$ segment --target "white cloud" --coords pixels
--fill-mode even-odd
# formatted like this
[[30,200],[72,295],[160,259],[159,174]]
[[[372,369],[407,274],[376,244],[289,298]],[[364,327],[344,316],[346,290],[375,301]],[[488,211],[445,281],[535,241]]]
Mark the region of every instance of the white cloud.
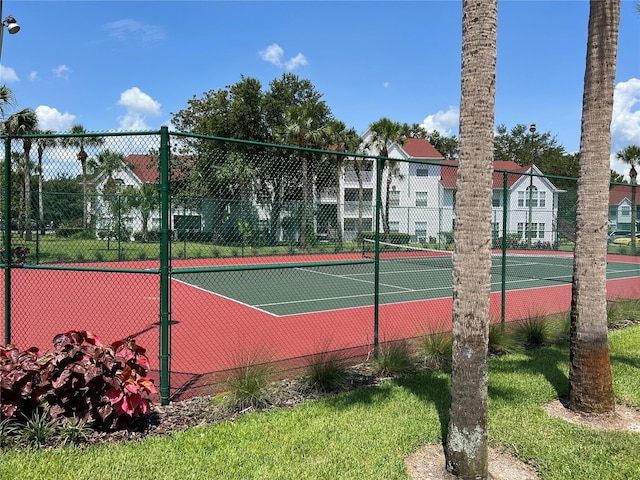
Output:
[[165,30],[157,26],[151,25],[130,19],[123,19],[105,24],[103,28],[107,31],[110,36],[120,41],[130,41],[132,37],[139,39],[146,44],[163,40],[166,36]]
[[143,92],[137,87],[133,87],[121,93],[118,104],[127,108],[128,112],[157,116],[160,115],[161,104],[147,94]]
[[120,129],[123,130],[139,131],[150,129],[145,120],[146,115],[157,116],[161,115],[161,104],[147,94],[143,92],[137,87],[133,87],[121,93],[117,105],[124,106],[127,110],[126,115],[119,117]]
[[55,76],[61,78],[69,78],[69,74],[71,73],[71,69],[68,66],[64,65],[60,65],[58,66],[52,70]]
[[32,71],[29,73],[29,77],[28,77],[30,81],[34,81],[38,79],[39,78],[38,73],[37,71]]
[[459,107],[451,106],[445,111],[441,110],[434,114],[427,116],[423,121],[421,125],[426,131],[431,131],[436,130],[442,134],[448,136],[457,133],[459,125]]
[[41,130],[52,130],[55,132],[62,132],[69,131],[76,117],[72,114],[66,112],[62,113],[55,108],[44,105],[40,105],[35,110],[38,120],[38,125]]
[[627,81],[618,83],[615,87],[614,94],[614,103],[611,127],[612,141],[611,147],[612,151],[610,160],[612,168],[616,171],[628,176],[629,166],[618,161],[615,157],[616,153],[625,147],[632,144],[640,145],[640,79],[636,78],[632,78]]
[[146,122],[144,116],[140,114],[134,113],[127,113],[127,114],[118,118],[119,122],[119,129],[122,131],[141,131],[150,130],[150,128]]
[[278,67],[283,68],[286,70],[294,70],[299,67],[308,65],[308,62],[306,58],[302,53],[298,53],[295,57],[290,58],[289,60],[283,61],[284,51],[279,45],[274,43],[258,53],[262,59]]
[[0,81],[3,82],[15,82],[19,81],[19,78],[17,74],[13,68],[7,67],[3,65],[0,65]]

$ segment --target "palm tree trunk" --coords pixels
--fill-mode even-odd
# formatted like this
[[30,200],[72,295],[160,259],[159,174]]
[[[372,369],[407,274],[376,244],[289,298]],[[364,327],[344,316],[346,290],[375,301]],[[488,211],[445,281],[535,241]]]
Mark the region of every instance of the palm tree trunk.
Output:
[[343,223],[341,207],[342,203],[341,194],[341,182],[340,182],[342,170],[342,162],[339,156],[337,161],[336,196],[336,212],[337,232],[337,236],[338,248],[341,248],[342,244],[343,236]]
[[457,175],[456,219],[453,282],[453,343],[450,417],[445,445],[446,466],[448,471],[463,478],[484,479],[488,478],[488,365],[487,361],[491,256],[491,211],[493,160],[493,134],[495,103],[496,45],[497,29],[497,0],[463,0],[463,11],[460,128],[460,164]]
[[591,0],[588,33],[586,70],[584,80],[582,123],[577,199],[576,236],[572,287],[569,378],[570,388],[570,408],[577,411],[590,412],[611,412],[615,409],[608,343],[606,300],[606,240],[608,221],[608,200],[610,177],[609,155],[611,142],[610,125],[612,116],[618,29],[620,10],[620,0]]
[[23,139],[24,154],[25,158],[24,176],[25,204],[24,202],[25,225],[25,241],[32,241],[31,220],[31,178],[30,161],[31,139]]
[[42,160],[42,156],[39,156],[38,163],[38,168],[39,172],[38,179],[38,204],[39,208],[38,223],[38,228],[43,228],[44,214],[43,189],[43,183]]
[[307,222],[308,194],[308,161],[306,152],[303,152],[302,159],[302,188],[303,198],[302,213],[301,222],[300,243],[300,247],[304,248],[306,244]]

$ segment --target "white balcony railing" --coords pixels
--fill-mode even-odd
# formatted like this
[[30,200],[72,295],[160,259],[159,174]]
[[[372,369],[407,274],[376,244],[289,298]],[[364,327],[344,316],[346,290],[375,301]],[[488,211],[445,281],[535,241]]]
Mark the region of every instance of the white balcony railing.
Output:
[[[344,201],[344,212],[346,216],[359,216],[359,201]],[[362,217],[368,217],[372,216],[373,212],[373,205],[370,203],[364,202],[362,208]]]
[[[346,183],[353,183],[358,184],[358,178],[354,170],[350,169],[346,169],[344,178]],[[363,184],[368,184],[372,183],[374,178],[373,171],[369,170],[364,170],[360,172],[360,174]]]

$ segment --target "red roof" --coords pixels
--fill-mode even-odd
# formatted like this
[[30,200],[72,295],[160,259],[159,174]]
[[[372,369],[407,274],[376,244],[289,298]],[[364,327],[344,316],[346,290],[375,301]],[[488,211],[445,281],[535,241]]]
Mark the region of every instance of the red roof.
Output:
[[[615,185],[610,189],[609,196],[609,205],[619,205],[625,198],[631,201],[632,195],[632,189],[631,185]],[[636,190],[636,205],[640,205],[640,190]]]
[[409,138],[402,147],[407,154],[412,158],[418,158],[438,160],[444,159],[443,155],[434,148],[426,139],[418,138]]
[[153,156],[145,154],[131,154],[126,157],[126,161],[131,167],[132,172],[144,183],[154,183],[158,178],[158,165],[157,161]]
[[[441,162],[443,166],[441,170],[441,182],[444,188],[456,188],[457,171],[458,161],[454,160],[450,160]],[[512,161],[494,161],[494,170],[506,170],[512,172],[520,172],[524,173],[529,170],[529,166],[521,166]],[[498,189],[502,189],[504,180],[502,171],[494,171],[493,176],[493,188]],[[520,174],[508,174],[508,187],[510,188],[522,175]]]

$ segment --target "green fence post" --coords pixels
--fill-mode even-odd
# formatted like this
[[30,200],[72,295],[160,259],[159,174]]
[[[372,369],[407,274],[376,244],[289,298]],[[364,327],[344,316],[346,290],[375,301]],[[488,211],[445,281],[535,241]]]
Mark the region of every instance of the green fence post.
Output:
[[169,250],[170,235],[169,224],[170,207],[169,162],[169,138],[168,127],[162,126],[160,132],[161,137],[159,157],[160,163],[159,181],[160,195],[160,294],[160,350],[159,354],[160,370],[160,386],[161,404],[166,406],[169,402],[170,392],[170,286],[170,261]]
[[380,237],[379,233],[380,227],[381,197],[382,171],[382,159],[376,158],[376,194],[375,217],[375,228],[374,232],[375,244],[374,282],[374,358],[378,359],[379,349],[379,293],[380,275],[379,246]]
[[504,332],[506,320],[506,273],[507,251],[507,238],[508,230],[507,226],[508,216],[508,201],[509,197],[508,192],[508,173],[503,171],[503,196],[502,221],[503,225],[502,232],[502,258],[501,281],[501,330]]
[[4,280],[5,293],[4,312],[4,341],[5,345],[11,344],[11,140],[10,136],[5,136],[4,185],[4,257],[3,261],[5,265]]

